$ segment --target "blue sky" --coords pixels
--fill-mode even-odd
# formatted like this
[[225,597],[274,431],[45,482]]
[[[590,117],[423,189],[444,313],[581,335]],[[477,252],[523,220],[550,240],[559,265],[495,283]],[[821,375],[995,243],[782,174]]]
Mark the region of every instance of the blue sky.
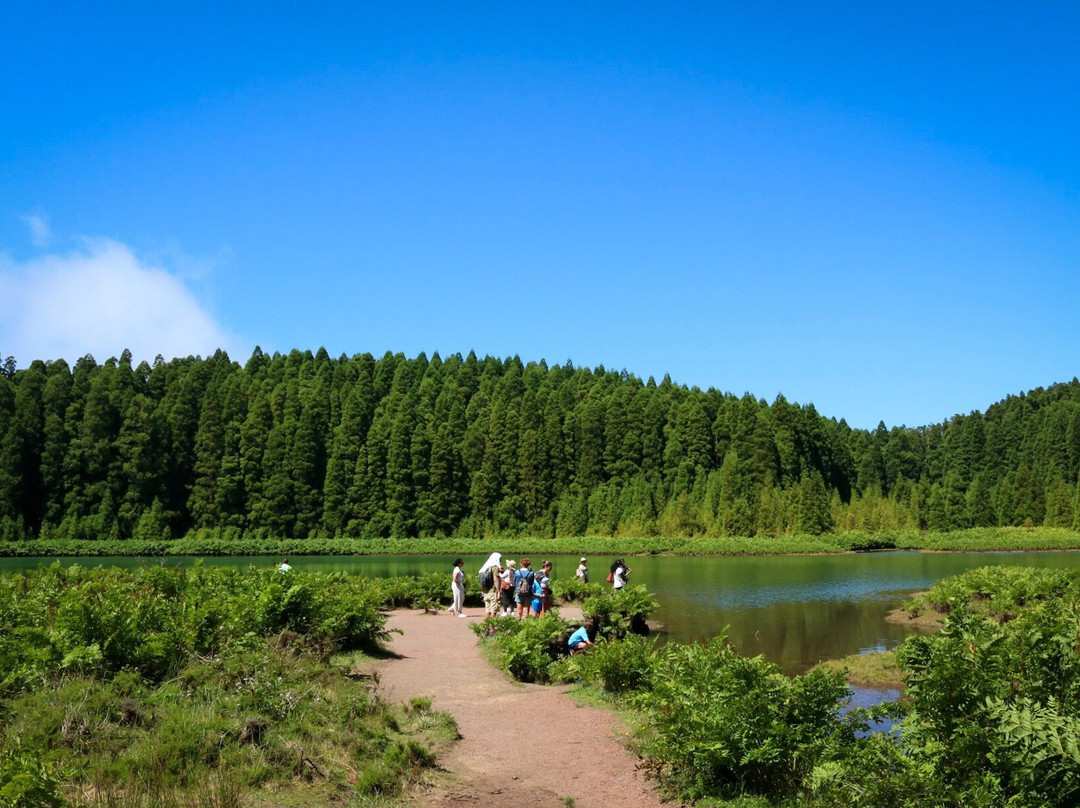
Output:
[[0,13],[0,352],[18,359],[115,355],[128,346],[138,358],[212,352],[219,345],[243,362],[256,343],[267,350],[468,352],[615,368],[772,400],[779,393],[857,426],[933,423],[1014,394],[1078,375],[1080,280],[1080,6],[1065,4],[813,4],[317,4],[207,5],[9,3]]

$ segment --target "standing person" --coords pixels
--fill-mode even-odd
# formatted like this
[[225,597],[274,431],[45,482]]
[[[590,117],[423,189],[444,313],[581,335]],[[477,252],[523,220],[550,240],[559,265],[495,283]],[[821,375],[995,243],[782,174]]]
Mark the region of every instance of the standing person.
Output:
[[613,584],[614,590],[618,591],[626,585],[628,577],[632,570],[626,565],[624,560],[620,559],[616,563],[616,567],[613,572]]
[[287,557],[284,557],[282,562],[276,571],[281,574],[285,574],[291,572],[293,568],[289,563]]
[[465,593],[464,584],[464,575],[463,568],[464,562],[461,558],[457,558],[454,562],[451,585],[453,598],[453,602],[451,606],[448,610],[450,613],[455,614],[460,618],[466,617],[463,612],[463,606]]
[[516,570],[516,562],[512,559],[508,559],[506,563],[506,567],[499,575],[501,607],[501,614],[504,616],[511,616],[514,610],[514,582]]
[[535,573],[530,569],[531,563],[529,557],[521,558],[520,566],[515,576],[515,590],[516,616],[520,619],[528,618],[535,577]]
[[544,560],[541,565],[541,569],[537,576],[542,594],[540,615],[547,613],[553,605],[553,598],[551,590],[551,579],[552,563],[548,560]]
[[538,617],[543,614],[545,599],[545,591],[543,581],[543,565],[540,572],[535,575],[533,583],[531,603],[531,609],[533,617]]
[[501,554],[496,552],[490,555],[479,571],[479,579],[480,587],[487,617],[493,617],[498,615],[500,592],[498,584],[501,565]]
[[583,556],[580,560],[579,566],[576,571],[577,580],[581,583],[588,583],[588,578],[587,559]]

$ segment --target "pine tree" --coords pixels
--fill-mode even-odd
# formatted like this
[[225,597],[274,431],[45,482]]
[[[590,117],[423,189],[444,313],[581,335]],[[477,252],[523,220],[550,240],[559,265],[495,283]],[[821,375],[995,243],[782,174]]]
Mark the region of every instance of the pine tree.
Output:
[[820,535],[830,532],[833,526],[829,499],[822,476],[815,468],[804,474],[800,484],[800,492],[797,516],[797,526],[800,533],[811,535]]

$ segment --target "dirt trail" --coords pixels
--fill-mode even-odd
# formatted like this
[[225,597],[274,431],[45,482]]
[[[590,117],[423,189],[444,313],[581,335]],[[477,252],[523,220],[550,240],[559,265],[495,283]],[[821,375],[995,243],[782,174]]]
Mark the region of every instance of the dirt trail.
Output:
[[652,785],[634,769],[636,761],[618,739],[622,726],[608,711],[579,705],[566,694],[566,687],[516,684],[484,659],[469,624],[479,618],[475,609],[469,619],[459,619],[444,612],[436,615],[400,610],[391,612],[387,627],[404,632],[393,637],[392,650],[401,657],[377,664],[384,696],[392,700],[405,700],[415,696],[431,696],[434,708],[455,715],[462,738],[440,757],[440,764],[452,774],[442,784],[417,796],[420,806],[525,806],[543,808],[658,808],[662,803]]

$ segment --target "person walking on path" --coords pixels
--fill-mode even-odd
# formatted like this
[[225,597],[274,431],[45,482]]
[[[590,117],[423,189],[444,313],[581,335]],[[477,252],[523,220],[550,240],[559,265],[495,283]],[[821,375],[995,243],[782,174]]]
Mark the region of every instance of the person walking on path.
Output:
[[516,615],[520,620],[529,616],[535,573],[530,569],[531,563],[529,557],[521,558],[520,567],[515,576],[515,589]]
[[580,560],[579,566],[576,571],[576,578],[581,583],[588,583],[588,578],[587,559],[583,556]]
[[516,562],[512,559],[507,559],[506,568],[501,571],[499,578],[500,588],[501,614],[504,616],[512,616],[514,609],[514,585],[516,569]]
[[452,590],[453,602],[448,611],[453,614],[456,614],[459,618],[464,618],[463,607],[465,594],[464,583],[464,575],[463,568],[464,562],[461,558],[457,558],[454,562],[451,585]]
[[487,617],[494,617],[498,615],[500,594],[499,581],[499,576],[501,565],[501,554],[497,552],[491,554],[479,571],[479,577],[480,587]]

